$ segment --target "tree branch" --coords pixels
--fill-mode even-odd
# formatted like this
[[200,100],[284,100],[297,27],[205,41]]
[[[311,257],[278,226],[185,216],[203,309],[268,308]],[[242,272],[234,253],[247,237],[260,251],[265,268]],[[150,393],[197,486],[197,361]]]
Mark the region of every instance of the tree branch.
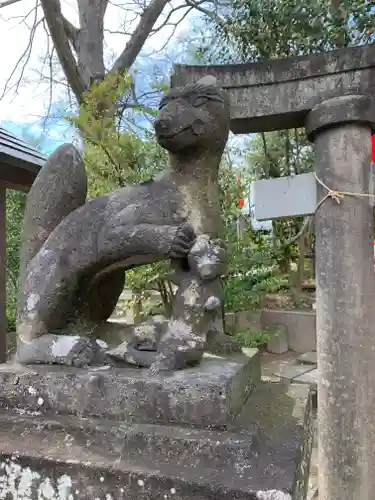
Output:
[[161,13],[169,0],[152,0],[149,6],[145,10],[141,16],[140,20],[129,41],[109,72],[111,73],[122,73],[127,69],[131,67],[151,32]]
[[34,18],[32,28],[31,27],[28,43],[24,51],[21,55],[14,67],[10,75],[6,81],[0,100],[5,96],[9,89],[9,85],[13,77],[24,59],[25,57],[25,61],[22,65],[20,76],[17,81],[12,87],[16,87],[16,93],[17,93],[22,79],[24,75],[25,69],[30,59],[34,40],[36,31],[38,27],[43,21],[43,18],[37,21],[38,13],[38,0],[34,9]]
[[193,0],[185,0],[185,1],[187,5],[192,7],[196,10],[202,13],[206,16],[210,18],[216,23],[220,26],[226,26],[225,22],[216,12],[210,11],[200,5],[204,2],[197,2]]
[[75,50],[76,50],[76,46],[77,38],[79,31],[79,29],[74,26],[71,22],[62,15],[62,20],[66,34],[68,38],[72,44]]
[[0,8],[1,8],[11,5],[20,1],[21,0],[7,0],[1,3],[0,4]]
[[66,31],[66,24],[62,15],[60,1],[58,0],[41,0],[41,4],[44,12],[49,31],[61,65],[69,83],[79,103],[82,102],[84,92],[88,90],[86,86],[73,54]]

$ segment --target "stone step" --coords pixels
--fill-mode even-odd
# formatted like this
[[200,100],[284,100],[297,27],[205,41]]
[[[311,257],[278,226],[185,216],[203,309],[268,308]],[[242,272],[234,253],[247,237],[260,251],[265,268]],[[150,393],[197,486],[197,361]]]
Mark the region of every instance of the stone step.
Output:
[[49,499],[110,500],[158,500],[162,499],[185,500],[225,500],[229,499],[244,500],[293,500],[289,493],[292,487],[296,465],[288,456],[281,460],[280,450],[267,445],[262,446],[262,450],[234,468],[227,464],[219,465],[213,462],[210,467],[193,466],[184,466],[176,462],[174,454],[168,462],[157,456],[141,457],[130,459],[119,457],[115,460],[108,452],[107,442],[102,443],[100,449],[92,444],[80,443],[68,432],[27,425],[22,433],[13,432],[11,440],[8,428],[0,426],[0,482],[1,494],[6,498],[14,499],[22,497],[31,500]]
[[[235,420],[236,427],[244,432],[231,432],[146,425],[123,428],[121,422],[62,416],[51,419],[44,415],[31,414],[25,409],[3,411],[0,415],[0,491],[4,498],[14,499],[23,497],[29,500],[57,500],[63,498],[69,500],[158,500],[163,499],[188,500],[300,500],[305,497],[311,445],[312,427],[311,399],[308,387],[303,385],[269,384],[261,383]],[[167,446],[167,451],[158,454],[163,444]],[[193,440],[201,449],[194,452]],[[240,452],[229,448],[238,444]],[[255,437],[254,426],[261,431]],[[152,443],[148,454],[146,442]],[[210,459],[210,446],[215,455]],[[247,456],[241,454],[246,448]],[[216,438],[216,448],[212,447]]]
[[25,367],[9,364],[0,365],[0,408],[20,408],[35,412],[97,417],[140,423],[169,423],[214,428],[218,428],[229,425],[241,409],[244,403],[260,381],[260,363],[259,352],[255,349],[246,349],[243,354],[226,357],[207,355],[199,366],[180,371],[151,376],[149,370],[134,368],[93,367],[86,369],[55,366],[41,366]]
[[9,435],[23,436],[31,434],[42,442],[49,439],[50,435],[63,440],[68,439],[83,448],[102,455],[113,461],[123,460],[132,463],[136,463],[140,460],[151,465],[156,462],[160,464],[172,464],[184,468],[203,470],[208,470],[220,468],[232,469],[234,474],[250,460],[259,453],[260,446],[257,426],[253,425],[241,432],[232,432],[150,424],[128,424],[116,422],[104,421],[100,419],[71,417],[48,418],[40,416],[22,414],[6,411],[0,414],[0,428]]

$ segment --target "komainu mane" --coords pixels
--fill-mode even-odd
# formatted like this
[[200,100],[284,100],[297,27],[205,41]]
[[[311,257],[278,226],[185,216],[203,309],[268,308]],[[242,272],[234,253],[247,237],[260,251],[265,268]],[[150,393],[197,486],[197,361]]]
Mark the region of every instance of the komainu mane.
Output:
[[211,76],[195,84],[173,90],[161,100],[160,114],[154,125],[158,143],[169,152],[169,164],[165,171],[150,182],[128,186],[106,195],[87,201],[87,178],[82,158],[72,145],[63,145],[52,155],[37,177],[28,196],[23,230],[21,260],[21,290],[19,298],[17,329],[18,339],[17,356],[20,363],[55,363],[79,366],[97,363],[104,355],[95,338],[95,332],[111,315],[123,289],[126,269],[170,258],[178,276],[179,287],[175,300],[173,315],[161,337],[155,339],[153,350],[142,350],[139,339],[130,340],[124,352],[124,360],[157,369],[175,369],[200,360],[209,336],[223,335],[220,326],[222,298],[219,276],[226,270],[226,255],[220,241],[222,226],[220,215],[218,184],[218,169],[229,132],[229,108],[227,96],[216,84]]

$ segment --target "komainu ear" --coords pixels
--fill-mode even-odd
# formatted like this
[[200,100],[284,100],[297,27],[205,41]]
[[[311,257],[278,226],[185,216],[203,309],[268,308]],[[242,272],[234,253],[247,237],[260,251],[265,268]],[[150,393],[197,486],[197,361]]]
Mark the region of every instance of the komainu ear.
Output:
[[211,86],[217,86],[218,84],[217,78],[211,75],[209,75],[202,77],[197,83],[197,84]]

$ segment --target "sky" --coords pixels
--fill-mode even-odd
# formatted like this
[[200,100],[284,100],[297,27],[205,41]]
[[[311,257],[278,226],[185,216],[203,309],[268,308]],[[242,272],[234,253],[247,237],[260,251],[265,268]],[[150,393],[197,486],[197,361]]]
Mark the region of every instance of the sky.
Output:
[[[36,0],[22,0],[0,10],[0,47],[9,47],[9,51],[2,49],[0,57],[2,70],[0,76],[0,123],[15,133],[21,134],[23,129],[27,129],[27,134],[37,136],[45,129],[48,134],[48,139],[45,143],[45,149],[50,150],[60,143],[73,138],[71,131],[64,120],[55,120],[46,124],[44,119],[48,109],[51,116],[57,116],[65,111],[67,100],[66,91],[60,86],[55,86],[52,97],[52,110],[50,106],[50,92],[47,84],[40,81],[40,71],[46,46],[46,36],[41,24],[36,31],[32,49],[20,86],[14,87],[20,76],[20,69],[8,83],[9,90],[3,95],[4,89],[16,63],[27,48],[30,35],[30,29],[35,20],[40,20],[42,16],[41,8],[37,16],[32,12],[26,20],[22,19],[28,12],[32,11]],[[162,29],[146,44],[138,61],[139,74],[144,74],[142,84],[147,86],[155,65],[165,72],[172,63],[166,60],[167,49],[186,33],[193,18],[188,16],[177,28],[170,43],[164,48],[165,42],[172,33],[172,27],[167,27]],[[122,34],[107,34],[105,39],[106,47],[106,61],[109,65],[125,45],[127,38]],[[119,31],[125,15],[124,10],[109,4],[105,19],[105,28],[111,31]],[[75,0],[61,0],[63,12],[70,21],[77,23],[77,12],[75,8]],[[48,74],[48,65],[43,73]]]

